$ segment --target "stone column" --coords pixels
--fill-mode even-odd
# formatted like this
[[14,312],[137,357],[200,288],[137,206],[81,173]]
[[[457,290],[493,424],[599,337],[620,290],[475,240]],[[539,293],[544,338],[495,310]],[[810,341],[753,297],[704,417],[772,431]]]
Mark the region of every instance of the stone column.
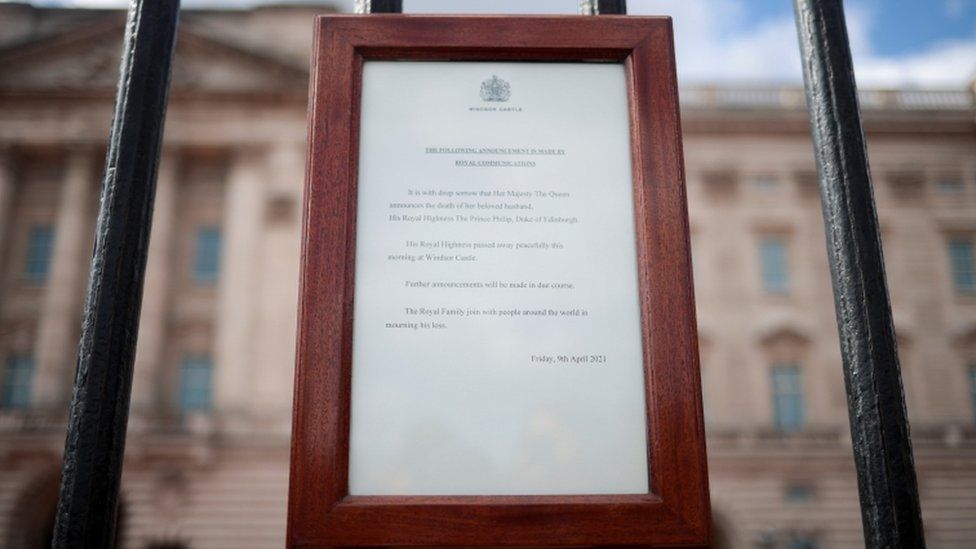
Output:
[[291,424],[291,398],[294,376],[294,361],[297,315],[298,280],[297,276],[301,251],[301,203],[304,160],[304,144],[288,142],[277,144],[269,154],[268,208],[273,210],[274,215],[265,218],[259,243],[261,284],[259,294],[254,298],[260,313],[255,320],[259,335],[255,357],[257,367],[252,368],[253,381],[252,402],[256,413],[260,414],[262,423],[280,434],[287,435]]
[[51,264],[42,302],[35,346],[36,370],[33,387],[32,402],[40,409],[59,410],[67,405],[70,395],[76,363],[83,304],[95,224],[95,193],[94,151],[87,148],[72,150],[67,159],[58,207]]
[[0,146],[0,281],[4,280],[7,273],[8,266],[5,262],[10,245],[8,241],[11,228],[15,185],[12,161],[10,152],[8,148]]
[[259,289],[258,248],[261,232],[266,172],[266,155],[254,150],[243,150],[234,156],[229,172],[224,204],[223,245],[218,284],[218,298],[216,316],[215,367],[214,377],[215,407],[225,429],[235,431],[247,428],[247,404],[250,398],[251,381],[249,374],[255,366],[255,342],[257,338],[254,314]]
[[140,320],[139,334],[135,360],[133,388],[131,405],[134,420],[129,423],[137,426],[140,414],[151,414],[160,401],[160,387],[165,386],[159,378],[164,356],[170,300],[170,282],[174,264],[172,257],[174,218],[178,187],[177,175],[180,168],[178,155],[170,151],[164,151],[161,158],[154,204],[145,282]]

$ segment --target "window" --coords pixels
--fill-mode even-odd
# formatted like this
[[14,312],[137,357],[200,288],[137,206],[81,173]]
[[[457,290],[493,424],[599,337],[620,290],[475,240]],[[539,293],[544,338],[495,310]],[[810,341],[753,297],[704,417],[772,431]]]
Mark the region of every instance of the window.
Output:
[[0,396],[2,408],[19,409],[28,407],[30,403],[31,387],[34,368],[34,361],[32,356],[15,354],[7,357]]
[[952,274],[955,287],[959,293],[972,294],[976,293],[976,258],[974,258],[974,248],[972,239],[958,238],[954,238],[949,241],[948,245]]
[[780,181],[774,177],[768,176],[761,176],[753,179],[752,183],[757,192],[764,194],[769,194],[777,192],[781,190]]
[[777,428],[783,431],[795,431],[801,429],[805,422],[804,404],[802,389],[802,382],[800,368],[794,364],[780,364],[773,367],[772,372],[773,403],[774,421]]
[[25,256],[24,273],[25,278],[33,282],[43,282],[47,280],[50,266],[54,240],[54,231],[52,226],[37,226],[31,228],[28,235],[27,247]]
[[787,487],[785,496],[787,501],[791,503],[807,503],[813,499],[813,490],[809,485],[795,484]]
[[818,545],[815,539],[803,535],[793,537],[789,542],[788,547],[790,549],[817,549]]
[[209,411],[212,407],[212,382],[213,366],[211,358],[205,355],[187,356],[182,361],[179,402],[180,409],[184,411]]
[[938,180],[937,179],[936,186],[940,194],[951,195],[957,195],[962,193],[964,189],[963,183],[961,179],[952,177],[946,177]]
[[197,230],[196,241],[196,247],[193,268],[193,276],[196,281],[201,282],[215,282],[219,273],[220,250],[221,246],[221,233],[219,228],[213,227],[208,227]]
[[973,409],[973,417],[976,422],[976,361],[969,366],[969,386],[971,402]]
[[763,288],[766,293],[775,294],[786,294],[789,290],[789,273],[787,244],[785,239],[780,237],[766,237],[760,241],[760,263]]

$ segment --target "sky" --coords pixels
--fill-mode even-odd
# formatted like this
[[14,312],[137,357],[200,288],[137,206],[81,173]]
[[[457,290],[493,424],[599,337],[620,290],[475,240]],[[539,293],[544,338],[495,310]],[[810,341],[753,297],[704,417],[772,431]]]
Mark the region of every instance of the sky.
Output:
[[[976,0],[845,0],[857,78],[860,85],[874,87],[962,88],[976,80]],[[628,0],[629,14],[670,15],[674,19],[679,78],[683,83],[799,83],[802,79],[791,0]],[[576,13],[578,0],[404,0],[404,11],[410,13]],[[271,0],[182,0],[185,7],[232,7],[275,3]],[[36,5],[115,7],[125,6],[125,0],[33,0]],[[308,4],[335,5],[350,10],[354,0],[298,1]]]

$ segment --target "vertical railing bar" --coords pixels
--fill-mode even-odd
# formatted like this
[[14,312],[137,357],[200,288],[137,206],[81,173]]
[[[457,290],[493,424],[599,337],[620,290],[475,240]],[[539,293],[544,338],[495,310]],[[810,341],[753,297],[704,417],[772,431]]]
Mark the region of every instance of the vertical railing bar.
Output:
[[925,544],[910,435],[884,267],[880,237],[842,0],[794,0],[807,95],[819,174],[829,260],[832,278],[865,540],[868,548],[923,548]]
[[403,0],[355,0],[355,13],[361,14],[378,13],[402,13],[402,8]]
[[626,0],[579,0],[578,9],[580,15],[624,15],[627,13]]
[[596,5],[598,15],[625,15],[627,12],[626,0],[597,0]]
[[114,547],[118,495],[120,486],[135,353],[157,173],[179,11],[179,0],[130,0],[113,122],[110,134],[84,314],[74,390],[70,408],[60,492],[52,548],[57,549],[80,548],[102,549]]

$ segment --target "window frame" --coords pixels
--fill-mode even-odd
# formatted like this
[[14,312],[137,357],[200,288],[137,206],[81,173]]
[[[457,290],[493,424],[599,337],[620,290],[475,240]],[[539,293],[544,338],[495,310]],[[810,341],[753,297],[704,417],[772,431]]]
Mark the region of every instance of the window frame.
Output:
[[[953,235],[948,238],[946,245],[949,265],[949,274],[954,292],[958,295],[965,296],[976,296],[976,239],[971,235]],[[957,257],[956,251],[963,250],[966,257],[962,258]]]
[[34,224],[27,230],[21,273],[22,279],[29,283],[38,285],[46,283],[50,276],[54,253],[56,238],[57,238],[56,229],[53,224]]
[[[780,234],[767,234],[761,236],[757,245],[759,257],[759,270],[761,289],[764,294],[770,296],[787,296],[791,294],[792,290],[790,247],[790,242],[787,236]],[[776,254],[772,256],[768,255],[775,249]]]
[[976,423],[976,360],[974,360],[969,362],[967,369],[968,387],[969,391],[971,412],[971,418],[974,423]]
[[[214,363],[210,354],[187,354],[180,359],[178,394],[178,408],[183,413],[210,413],[213,409],[213,389]],[[202,372],[206,376],[202,386],[198,384],[198,380],[191,384],[192,376],[199,376]],[[199,397],[198,393],[205,394],[204,398],[198,400],[192,399],[187,395],[195,395]]]
[[[21,410],[29,408],[32,403],[32,395],[34,375],[36,371],[36,362],[32,353],[21,353],[13,352],[4,357],[2,377],[0,381],[0,408],[7,410]],[[20,378],[15,380],[15,376]]]
[[191,276],[194,282],[201,284],[214,284],[219,280],[223,247],[223,231],[219,225],[206,225],[195,228],[194,235],[193,261],[191,267]]
[[[772,411],[773,424],[779,432],[790,433],[802,431],[807,423],[807,417],[805,397],[803,383],[803,372],[801,366],[795,362],[777,362],[770,368],[770,380],[773,406]],[[789,374],[790,379],[782,379],[783,374]],[[791,386],[784,387],[784,381]]]

